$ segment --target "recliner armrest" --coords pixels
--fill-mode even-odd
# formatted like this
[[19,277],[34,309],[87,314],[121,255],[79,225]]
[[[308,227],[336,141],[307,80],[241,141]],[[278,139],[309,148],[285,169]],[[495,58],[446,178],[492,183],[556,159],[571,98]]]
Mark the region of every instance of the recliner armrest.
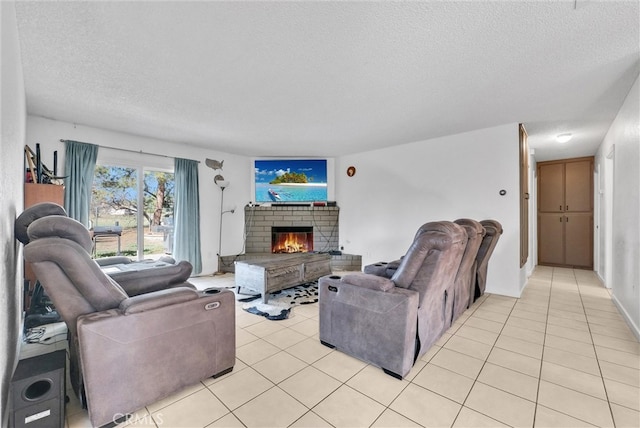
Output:
[[[177,286],[187,281],[192,271],[192,265],[186,261],[181,261],[175,264],[168,264],[165,262],[160,261],[147,263],[140,262],[121,265],[122,270],[109,269],[105,272],[119,284],[129,296],[134,296]],[[194,286],[190,284],[183,285],[195,290]]]
[[102,267],[104,266],[108,266],[116,264],[131,264],[132,260],[128,257],[124,256],[111,256],[109,257],[99,258],[95,259],[96,263],[100,266]]
[[380,262],[370,265],[364,266],[364,273],[378,276],[388,278],[390,279],[393,276],[400,265],[403,258],[390,262]]
[[393,270],[397,269],[400,265],[404,256],[403,254],[400,259],[390,262],[387,265],[387,269],[393,269]]
[[147,311],[175,304],[197,299],[199,295],[197,291],[184,287],[173,288],[131,297],[122,301],[119,307],[123,314],[128,315]]
[[354,273],[343,276],[342,281],[349,284],[357,286],[374,290],[384,291],[388,291],[394,288],[395,284],[389,279],[382,277],[374,275],[363,273]]

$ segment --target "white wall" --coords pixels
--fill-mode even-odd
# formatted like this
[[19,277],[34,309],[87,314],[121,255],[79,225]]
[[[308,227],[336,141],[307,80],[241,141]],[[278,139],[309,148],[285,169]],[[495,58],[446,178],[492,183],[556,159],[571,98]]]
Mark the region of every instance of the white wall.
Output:
[[[180,143],[148,138],[33,116],[27,116],[27,142],[35,151],[35,144],[40,143],[43,163],[51,169],[53,165],[53,152],[57,150],[59,174],[63,174],[65,146],[59,139],[79,141],[117,149],[124,149],[201,161],[199,169],[201,243],[203,275],[212,273],[218,270],[217,257],[219,237],[221,191],[213,182],[213,177],[219,172],[231,183],[224,193],[224,209],[237,208],[234,214],[224,214],[222,236],[222,255],[239,254],[243,248],[244,211],[242,207],[247,203],[250,185],[248,172],[251,167],[249,158],[205,149]],[[174,164],[172,159],[117,150],[108,150],[100,148],[98,158],[112,162],[121,160],[126,166],[139,160],[149,166],[161,167]],[[223,171],[215,171],[205,166],[204,162],[206,158],[224,160]]]
[[[518,123],[486,129],[342,157],[336,161],[336,198],[340,207],[340,243],[346,253],[363,255],[363,265],[379,261],[396,259],[406,252],[418,227],[428,221],[453,220],[463,217],[475,219],[496,219],[502,224],[504,231],[489,263],[487,291],[512,296],[519,296],[526,279],[526,268],[519,269],[519,148]],[[351,164],[358,169],[354,177],[347,177],[346,170]],[[498,195],[501,189],[508,191],[505,196]]]
[[0,231],[0,327],[0,384],[0,426],[7,426],[8,413],[7,408],[7,401],[10,383],[17,361],[22,310],[22,252],[15,239],[13,226],[16,216],[22,211],[23,201],[23,186],[24,172],[22,163],[26,115],[25,94],[16,22],[14,2],[2,1],[0,5],[1,53],[2,51],[0,96],[1,100],[0,119]]
[[[611,246],[607,242],[607,238],[600,242],[602,252],[606,252],[611,247],[611,257],[605,256],[605,278],[611,278],[611,283],[607,284],[612,288],[613,299],[638,338],[640,338],[640,84],[638,78],[634,84],[604,139],[596,155],[596,163],[603,169],[599,172],[606,177],[613,177],[612,186],[605,183],[604,190],[612,189],[612,198],[604,198],[606,204],[611,204],[613,208],[604,207],[604,213],[611,212]],[[607,159],[608,154],[612,154],[611,159]]]
[[[467,217],[477,219],[494,218],[502,223],[504,232],[490,262],[488,292],[518,297],[526,279],[527,268],[519,269],[518,138],[517,123],[347,156],[336,159],[336,199],[340,207],[340,243],[347,253],[363,255],[363,264],[396,258],[405,253],[417,228],[422,224],[429,221]],[[106,146],[201,160],[207,157],[225,161],[223,175],[232,183],[225,193],[225,209],[238,208],[235,214],[224,214],[222,255],[239,254],[243,249],[243,206],[249,201],[251,158],[210,151],[178,143],[151,139],[36,117],[29,116],[27,120],[27,142],[33,147],[40,142],[44,163],[51,167],[54,150],[58,150],[59,168],[64,165],[64,145],[59,139],[71,139]],[[220,204],[220,191],[212,183],[214,172],[202,163],[200,168],[203,275],[217,270],[217,254]],[[348,178],[345,171],[349,165],[357,166],[356,176]],[[123,160],[136,156],[123,151]],[[148,163],[165,161],[149,156]],[[506,197],[498,195],[501,188],[507,191]]]
[[[502,223],[504,232],[490,262],[488,292],[519,297],[531,263],[519,269],[518,138],[517,123],[486,129],[342,157],[336,160],[336,199],[340,207],[340,242],[346,253],[363,255],[363,264],[396,258],[405,253],[417,228],[422,224],[429,221],[467,217],[477,219],[494,218]],[[173,142],[157,140],[42,118],[29,116],[27,120],[27,143],[33,147],[40,142],[44,163],[51,167],[54,149],[58,151],[59,169],[64,165],[64,145],[59,139],[71,139],[105,146],[201,160],[207,157],[225,161],[223,175],[232,183],[225,193],[224,209],[237,208],[235,214],[224,214],[222,255],[240,254],[243,249],[243,207],[249,200],[251,181],[251,158],[216,152]],[[203,275],[217,271],[218,234],[220,205],[220,191],[212,182],[214,171],[200,164]],[[151,163],[163,163],[165,159],[122,152],[123,161],[139,156]],[[354,177],[346,177],[346,167],[355,165],[358,171]],[[507,191],[506,197],[498,195],[501,188]]]

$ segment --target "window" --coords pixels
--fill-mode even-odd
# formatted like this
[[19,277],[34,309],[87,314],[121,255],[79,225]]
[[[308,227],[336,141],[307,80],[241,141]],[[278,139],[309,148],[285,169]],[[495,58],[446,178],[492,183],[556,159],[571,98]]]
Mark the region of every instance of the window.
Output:
[[98,160],[95,171],[92,195],[90,220],[94,241],[93,253],[95,257],[104,257],[118,255],[128,256],[140,260],[146,258],[157,258],[163,255],[172,253],[173,237],[173,219],[174,177],[171,171],[152,168],[122,166],[115,163],[105,163]]

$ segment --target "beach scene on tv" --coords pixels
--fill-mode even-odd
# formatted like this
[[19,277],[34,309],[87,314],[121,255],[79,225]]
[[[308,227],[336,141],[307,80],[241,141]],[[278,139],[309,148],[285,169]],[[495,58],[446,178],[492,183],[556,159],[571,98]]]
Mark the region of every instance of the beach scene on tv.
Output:
[[284,160],[255,160],[255,198],[257,203],[274,202],[304,202],[327,201],[327,162],[323,159],[297,160]]

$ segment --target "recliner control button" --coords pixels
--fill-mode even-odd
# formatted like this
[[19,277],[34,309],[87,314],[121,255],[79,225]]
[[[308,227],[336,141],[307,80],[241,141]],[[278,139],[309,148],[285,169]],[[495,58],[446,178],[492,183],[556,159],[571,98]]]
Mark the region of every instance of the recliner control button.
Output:
[[212,302],[205,305],[205,310],[212,310],[217,308],[220,306],[220,302]]

